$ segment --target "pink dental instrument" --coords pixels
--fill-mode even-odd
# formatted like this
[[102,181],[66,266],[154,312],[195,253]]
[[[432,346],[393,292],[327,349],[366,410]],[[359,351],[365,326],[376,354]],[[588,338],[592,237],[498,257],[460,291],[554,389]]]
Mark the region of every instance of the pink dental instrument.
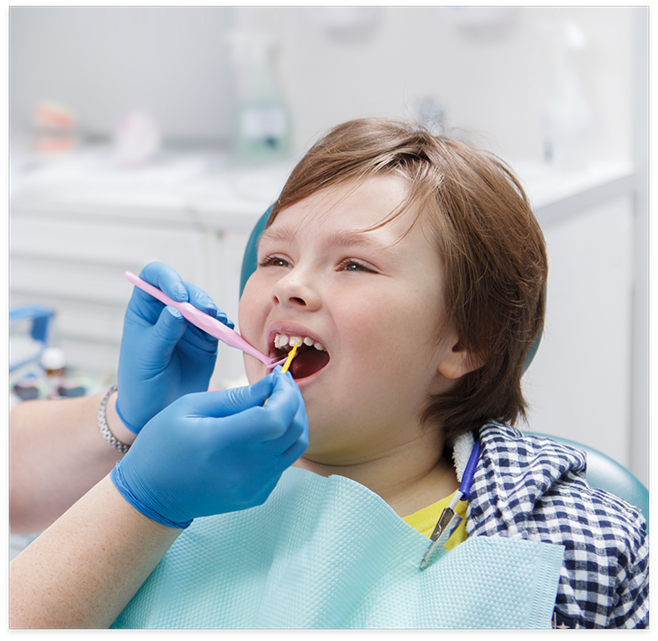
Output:
[[280,358],[273,359],[263,354],[252,346],[235,331],[187,302],[178,302],[173,300],[161,291],[130,272],[125,272],[126,279],[136,286],[159,300],[166,305],[174,307],[180,311],[184,318],[196,326],[229,346],[237,348],[261,361],[269,368],[272,368],[287,358],[288,354]]

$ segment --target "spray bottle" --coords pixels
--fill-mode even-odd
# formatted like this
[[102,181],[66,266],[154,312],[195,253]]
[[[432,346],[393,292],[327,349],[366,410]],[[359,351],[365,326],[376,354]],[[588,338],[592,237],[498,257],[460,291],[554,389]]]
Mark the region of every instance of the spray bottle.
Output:
[[574,55],[585,48],[585,40],[581,30],[573,23],[568,23],[560,27],[551,27],[546,33],[551,47],[556,84],[555,90],[545,106],[542,116],[542,125],[544,140],[544,158],[562,171],[577,171],[585,169],[588,163],[591,143],[591,113],[573,59]]
[[275,42],[270,35],[260,32],[236,32],[229,35],[229,41],[232,47],[237,80],[237,105],[235,121],[236,151],[239,158],[247,163],[285,158],[290,152],[291,127],[289,110],[282,96],[273,71],[272,59]]

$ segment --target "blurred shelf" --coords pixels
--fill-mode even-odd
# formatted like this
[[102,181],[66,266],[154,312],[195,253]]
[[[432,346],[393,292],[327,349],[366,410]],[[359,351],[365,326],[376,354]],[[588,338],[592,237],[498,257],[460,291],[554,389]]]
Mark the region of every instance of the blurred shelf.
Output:
[[[128,222],[158,221],[184,225],[194,224],[214,230],[245,230],[251,228],[280,192],[295,163],[294,159],[267,165],[237,166],[228,153],[168,154],[149,166],[129,169],[114,167],[108,148],[86,149],[69,157],[41,163],[13,162],[10,198],[13,213],[28,212],[33,215],[57,213],[73,218],[82,217],[89,219],[106,217],[121,218]],[[584,171],[565,173],[544,164],[517,162],[511,165],[519,177],[541,224],[547,226],[588,208],[635,189],[636,174],[631,163],[593,163]]]

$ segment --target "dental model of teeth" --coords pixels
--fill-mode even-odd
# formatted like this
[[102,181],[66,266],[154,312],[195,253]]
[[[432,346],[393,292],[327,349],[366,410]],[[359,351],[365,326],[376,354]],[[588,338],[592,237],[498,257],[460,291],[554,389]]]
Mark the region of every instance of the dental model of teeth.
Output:
[[277,349],[291,349],[296,344],[300,344],[302,343],[307,346],[311,346],[320,351],[325,351],[324,347],[320,342],[316,341],[309,337],[290,336],[285,334],[276,334],[274,341],[274,347]]

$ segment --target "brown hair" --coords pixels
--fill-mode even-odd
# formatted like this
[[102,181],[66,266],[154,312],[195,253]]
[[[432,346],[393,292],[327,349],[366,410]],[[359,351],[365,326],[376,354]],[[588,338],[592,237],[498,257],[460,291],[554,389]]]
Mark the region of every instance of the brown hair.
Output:
[[463,346],[481,366],[461,377],[450,391],[431,398],[422,418],[426,424],[440,424],[448,441],[465,432],[476,430],[489,420],[514,422],[527,411],[521,388],[524,359],[543,325],[547,260],[543,235],[521,186],[509,168],[497,157],[450,138],[432,135],[420,126],[381,119],[362,119],[345,123],[335,128],[314,145],[294,169],[272,210],[268,225],[273,221],[279,211],[326,187],[348,180],[364,180],[371,176],[391,172],[406,177],[410,187],[408,199],[392,217],[417,202],[419,215],[429,215],[446,274],[444,295],[448,318],[456,328]]

